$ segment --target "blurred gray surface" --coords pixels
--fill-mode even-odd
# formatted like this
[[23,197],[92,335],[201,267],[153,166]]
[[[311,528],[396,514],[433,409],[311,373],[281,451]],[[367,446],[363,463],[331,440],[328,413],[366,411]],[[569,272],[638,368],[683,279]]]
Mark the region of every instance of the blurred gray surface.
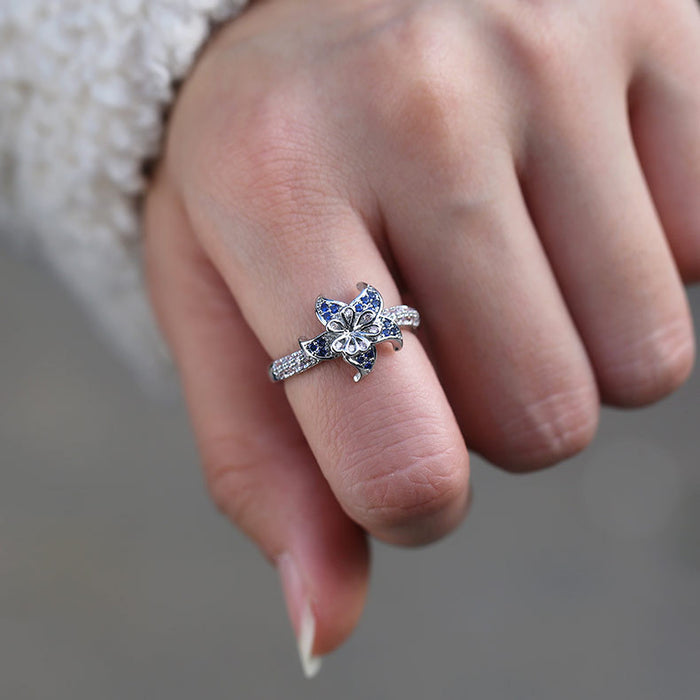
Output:
[[[319,678],[309,683],[302,678],[275,573],[208,503],[183,407],[150,403],[89,330],[78,311],[48,276],[7,257],[0,260],[0,700],[290,698],[442,698],[572,700],[593,698],[694,700],[700,696],[700,382],[698,375],[671,399],[643,412],[605,412],[598,439],[585,454],[556,469],[523,477],[508,476],[474,459],[475,502],[471,515],[458,532],[440,544],[416,552],[375,545],[373,584],[362,624],[346,646],[328,658]],[[700,293],[692,293],[697,323]]]

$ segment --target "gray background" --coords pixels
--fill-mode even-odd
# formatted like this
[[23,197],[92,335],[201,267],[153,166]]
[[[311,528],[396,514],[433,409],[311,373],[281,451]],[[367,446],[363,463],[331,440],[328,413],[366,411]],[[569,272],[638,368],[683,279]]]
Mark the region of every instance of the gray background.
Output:
[[[309,683],[302,678],[275,573],[209,504],[199,475],[197,458],[182,405],[163,406],[149,401],[94,336],[76,308],[48,276],[22,263],[0,256],[0,700],[150,698],[443,698],[569,700],[597,698],[695,700],[700,694],[700,382],[698,376],[670,399],[646,411],[605,411],[598,439],[585,454],[554,470],[522,477],[509,476],[474,459],[475,503],[470,517],[457,533],[438,545],[409,552],[375,545],[373,585],[362,623],[350,642],[328,658],[319,678]],[[698,322],[700,294],[692,296]]]

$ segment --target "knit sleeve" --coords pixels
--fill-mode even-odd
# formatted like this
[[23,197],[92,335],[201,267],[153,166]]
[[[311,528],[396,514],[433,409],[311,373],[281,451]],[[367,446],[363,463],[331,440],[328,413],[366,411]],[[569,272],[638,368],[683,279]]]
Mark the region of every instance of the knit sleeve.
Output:
[[173,83],[185,75],[214,23],[231,18],[243,8],[247,0],[23,0],[0,0],[0,234],[24,251],[37,251],[75,294],[112,348],[145,384],[157,384],[171,373],[171,361],[152,314],[144,286],[138,202],[144,188],[143,163],[158,153],[163,125],[163,114],[173,96]]

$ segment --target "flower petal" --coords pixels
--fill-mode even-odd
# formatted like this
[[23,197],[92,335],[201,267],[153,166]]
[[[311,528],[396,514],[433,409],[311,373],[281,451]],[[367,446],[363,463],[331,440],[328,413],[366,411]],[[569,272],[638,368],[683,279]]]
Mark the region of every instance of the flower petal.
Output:
[[348,331],[352,330],[355,324],[355,311],[348,304],[339,313],[339,320],[342,320],[345,326]]
[[359,347],[358,340],[353,334],[348,334],[342,353],[345,355],[353,356],[359,352]]
[[382,330],[382,326],[379,320],[375,320],[357,330],[364,336],[370,338],[373,342],[377,342],[377,338]]
[[331,349],[333,353],[339,354],[343,352],[347,342],[347,334],[344,333],[335,337],[331,344]]
[[316,314],[320,322],[325,326],[330,320],[338,315],[342,309],[348,305],[343,302],[333,300],[320,296],[316,300],[315,308]]
[[357,333],[354,335],[356,342],[357,348],[357,352],[363,352],[367,350],[372,344],[370,340],[362,334]]
[[331,318],[326,327],[328,331],[336,333],[342,333],[348,331],[345,324],[341,317],[337,318]]
[[[383,310],[383,300],[378,290],[370,285],[366,285],[357,297],[351,301],[349,305],[359,316],[363,325],[365,325],[375,319],[379,313]],[[370,312],[369,317],[361,312]]]
[[388,316],[383,315],[378,318],[377,322],[382,326],[377,338],[373,342],[382,342],[387,340],[391,340],[398,351],[403,345],[402,331],[396,322]]
[[336,335],[325,332],[310,340],[300,340],[299,344],[302,350],[309,356],[319,360],[328,359],[337,356],[338,353],[331,348]]
[[367,351],[357,353],[353,356],[343,354],[343,359],[351,365],[358,369],[358,373],[354,375],[354,381],[358,381],[372,370],[376,359],[376,349],[372,344]]

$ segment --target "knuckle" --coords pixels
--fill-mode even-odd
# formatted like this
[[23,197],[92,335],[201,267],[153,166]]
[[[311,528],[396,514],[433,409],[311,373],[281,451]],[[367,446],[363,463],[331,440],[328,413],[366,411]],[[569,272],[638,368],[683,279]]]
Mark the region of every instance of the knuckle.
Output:
[[[432,429],[423,422],[418,430],[415,420],[402,421],[400,416],[398,421],[365,430],[361,446],[342,457],[339,470],[343,477],[348,506],[355,517],[373,532],[384,533],[406,529],[420,528],[428,522],[437,521],[439,530],[443,517],[450,520],[452,511],[459,508],[465,499],[468,486],[468,470],[460,447],[447,444],[445,432],[439,425]],[[338,444],[349,444],[341,439]]]
[[600,368],[600,379],[606,399],[613,403],[630,406],[642,405],[657,401],[680,387],[686,381],[692,370],[695,357],[695,342],[691,322],[686,315],[662,325],[650,333],[623,348],[614,360],[608,362]]
[[464,168],[464,157],[467,146],[465,142],[465,135],[459,125],[457,117],[463,104],[457,90],[452,87],[442,89],[441,79],[424,72],[413,74],[402,81],[400,98],[390,103],[390,112],[385,121],[393,125],[394,140],[398,141],[397,148],[404,153],[415,153],[422,163],[443,180],[450,179]]
[[238,524],[246,522],[255,508],[259,506],[259,496],[256,486],[255,475],[260,473],[262,461],[260,451],[250,438],[243,436],[227,436],[205,440],[201,449],[202,463],[206,486],[212,502],[221,513]]
[[269,94],[249,99],[226,130],[225,136],[213,140],[219,144],[200,171],[205,174],[198,207],[193,208],[208,217],[206,229],[230,234],[231,221],[238,222],[240,231],[255,231],[257,235],[238,235],[234,257],[242,267],[257,268],[263,260],[280,260],[302,239],[307,239],[335,224],[347,198],[347,185],[338,159],[321,142],[320,129],[315,129],[310,100],[303,106],[303,91],[293,88],[278,90],[275,86]]
[[391,532],[410,529],[449,515],[464,502],[468,488],[465,470],[457,468],[454,452],[450,451],[446,454],[419,458],[406,464],[402,469],[361,481],[359,489],[365,502],[365,521],[374,529],[381,532]]
[[[484,60],[486,52],[478,28],[469,27],[470,19],[459,5],[451,2],[417,2],[411,4],[380,31],[362,58],[358,70],[372,76],[362,99],[371,124],[376,132],[383,134],[382,153],[388,152],[392,162],[406,163],[407,178],[412,173],[438,196],[445,192],[462,192],[479,185],[477,174],[483,172],[482,163],[493,157],[493,150],[504,144],[503,131],[511,128],[512,116],[504,107],[505,93],[492,87],[497,80],[495,62]],[[469,81],[461,79],[466,71],[471,76]],[[385,171],[380,160],[378,169],[383,175]]]
[[571,78],[570,68],[576,65],[576,52],[581,50],[582,35],[575,29],[581,26],[582,22],[572,21],[571,14],[575,9],[570,3],[561,3],[548,0],[527,0],[521,3],[517,13],[507,3],[493,8],[490,14],[492,31],[509,65],[513,67],[529,89],[555,88]]
[[218,133],[210,137],[200,156],[207,165],[199,170],[206,174],[205,187],[224,203],[237,209],[244,203],[247,211],[268,213],[276,211],[303,210],[307,207],[318,207],[329,188],[329,178],[320,165],[324,161],[319,156],[319,131],[312,109],[313,100],[297,84],[286,86],[273,85],[267,92],[259,92],[244,98]]
[[377,118],[382,132],[391,135],[392,142],[397,151],[418,157],[439,172],[444,168],[451,169],[461,158],[466,149],[463,142],[464,130],[459,127],[460,121],[468,111],[465,107],[465,86],[463,81],[454,80],[456,72],[463,69],[460,64],[465,52],[463,39],[457,37],[454,19],[449,13],[454,11],[443,3],[431,3],[429,9],[420,2],[417,6],[404,13],[387,28],[364,60],[371,64],[364,68],[375,76],[370,85],[368,99]]
[[[385,23],[381,36],[382,40],[377,46],[387,47],[391,52],[391,56],[407,61],[406,67],[419,71],[424,67],[434,65],[430,60],[445,55],[445,41],[450,39],[450,31],[457,26],[461,26],[463,22],[456,22],[455,6],[451,3],[418,1],[401,7],[400,11],[393,14],[390,22]],[[396,64],[396,59],[390,63]]]
[[592,383],[584,382],[579,385],[553,392],[529,402],[520,407],[515,418],[502,424],[500,434],[505,448],[496,460],[502,467],[515,471],[530,471],[550,466],[573,456],[589,445],[595,435],[599,414],[599,405],[596,390]]
[[287,114],[261,116],[256,124],[245,130],[238,156],[235,182],[241,194],[252,207],[267,209],[271,202],[283,205],[309,205],[322,194],[319,190],[320,178],[313,177],[317,170],[317,159],[313,157],[313,138],[306,133],[308,127],[302,118]]

